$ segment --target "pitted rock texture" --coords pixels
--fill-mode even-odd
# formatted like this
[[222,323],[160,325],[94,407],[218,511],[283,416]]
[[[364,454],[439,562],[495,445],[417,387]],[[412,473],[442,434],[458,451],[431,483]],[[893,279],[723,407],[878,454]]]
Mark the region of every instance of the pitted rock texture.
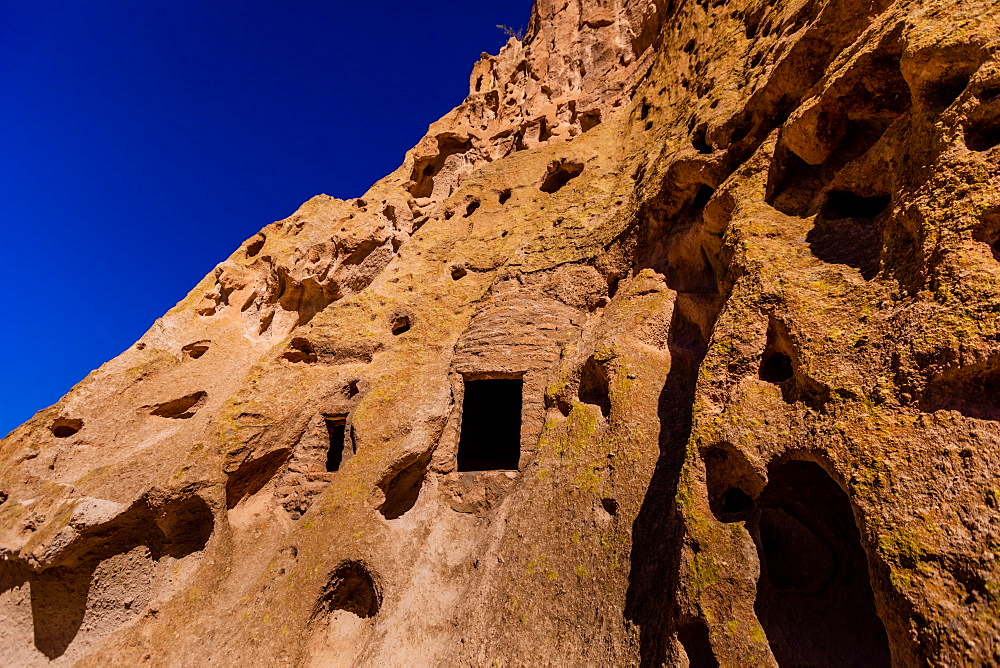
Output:
[[[15,665],[603,665],[688,666],[995,665],[1000,663],[1000,245],[1000,10],[992,0],[573,0],[538,0],[526,34],[473,66],[468,99],[433,126],[400,167],[356,201],[318,196],[243,244],[133,346],[5,438],[0,446],[0,655]],[[506,434],[520,435],[491,469],[481,448]],[[491,396],[521,404],[519,415],[478,404]]]

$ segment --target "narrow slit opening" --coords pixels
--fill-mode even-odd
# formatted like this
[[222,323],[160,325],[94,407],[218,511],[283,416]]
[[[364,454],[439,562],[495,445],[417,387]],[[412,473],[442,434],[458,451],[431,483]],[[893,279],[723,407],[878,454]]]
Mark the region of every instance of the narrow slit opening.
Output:
[[347,416],[326,416],[324,418],[329,439],[329,447],[326,462],[326,472],[337,472],[343,463],[346,438],[346,420]]

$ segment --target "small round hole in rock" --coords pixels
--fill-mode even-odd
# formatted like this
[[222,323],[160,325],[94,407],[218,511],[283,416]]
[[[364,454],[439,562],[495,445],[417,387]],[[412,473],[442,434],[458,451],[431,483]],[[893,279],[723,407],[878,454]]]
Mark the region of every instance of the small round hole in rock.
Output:
[[464,267],[460,266],[455,266],[451,268],[451,276],[453,280],[459,280],[467,275],[467,271]]
[[745,492],[741,489],[733,487],[729,489],[724,493],[722,501],[721,512],[729,514],[738,514],[747,512],[753,509],[755,505],[754,500]]
[[785,353],[775,352],[768,355],[761,365],[760,372],[760,379],[773,384],[779,384],[790,380],[794,374],[791,358]]
[[75,435],[84,425],[83,420],[70,418],[64,418],[62,417],[55,420],[50,427],[50,429],[54,436],[58,438],[66,438]]
[[411,327],[409,316],[402,315],[394,318],[391,323],[391,330],[393,335],[400,335],[408,331]]
[[506,203],[512,195],[511,189],[505,189],[500,193],[498,201],[501,205]]
[[480,200],[473,200],[467,207],[465,212],[464,217],[469,218],[480,206]]
[[613,516],[617,516],[619,508],[619,504],[615,499],[606,497],[601,499],[601,504],[604,509],[609,515]]

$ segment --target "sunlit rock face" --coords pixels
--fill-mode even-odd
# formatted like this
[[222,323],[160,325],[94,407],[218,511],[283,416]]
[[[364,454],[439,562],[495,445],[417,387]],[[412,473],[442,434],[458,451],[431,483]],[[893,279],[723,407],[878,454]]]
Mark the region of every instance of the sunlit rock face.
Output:
[[869,0],[724,1],[538,0],[526,34],[473,66],[468,99],[433,126],[400,167],[356,201],[318,196],[243,244],[131,347],[4,439],[0,448],[0,654],[9,665],[692,665],[997,665],[1000,657],[1000,192],[1000,13],[993,1]]

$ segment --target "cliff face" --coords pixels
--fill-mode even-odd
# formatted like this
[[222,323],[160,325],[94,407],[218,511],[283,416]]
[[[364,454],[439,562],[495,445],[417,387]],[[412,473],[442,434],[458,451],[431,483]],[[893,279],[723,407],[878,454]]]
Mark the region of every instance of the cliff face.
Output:
[[538,0],[527,35],[474,65],[467,100],[430,128],[399,169],[352,202],[319,196],[246,242],[130,348],[3,440],[0,449],[0,649],[8,664],[151,665],[984,665],[1000,663],[1000,388],[1000,12],[990,0],[814,0],[774,1]]

